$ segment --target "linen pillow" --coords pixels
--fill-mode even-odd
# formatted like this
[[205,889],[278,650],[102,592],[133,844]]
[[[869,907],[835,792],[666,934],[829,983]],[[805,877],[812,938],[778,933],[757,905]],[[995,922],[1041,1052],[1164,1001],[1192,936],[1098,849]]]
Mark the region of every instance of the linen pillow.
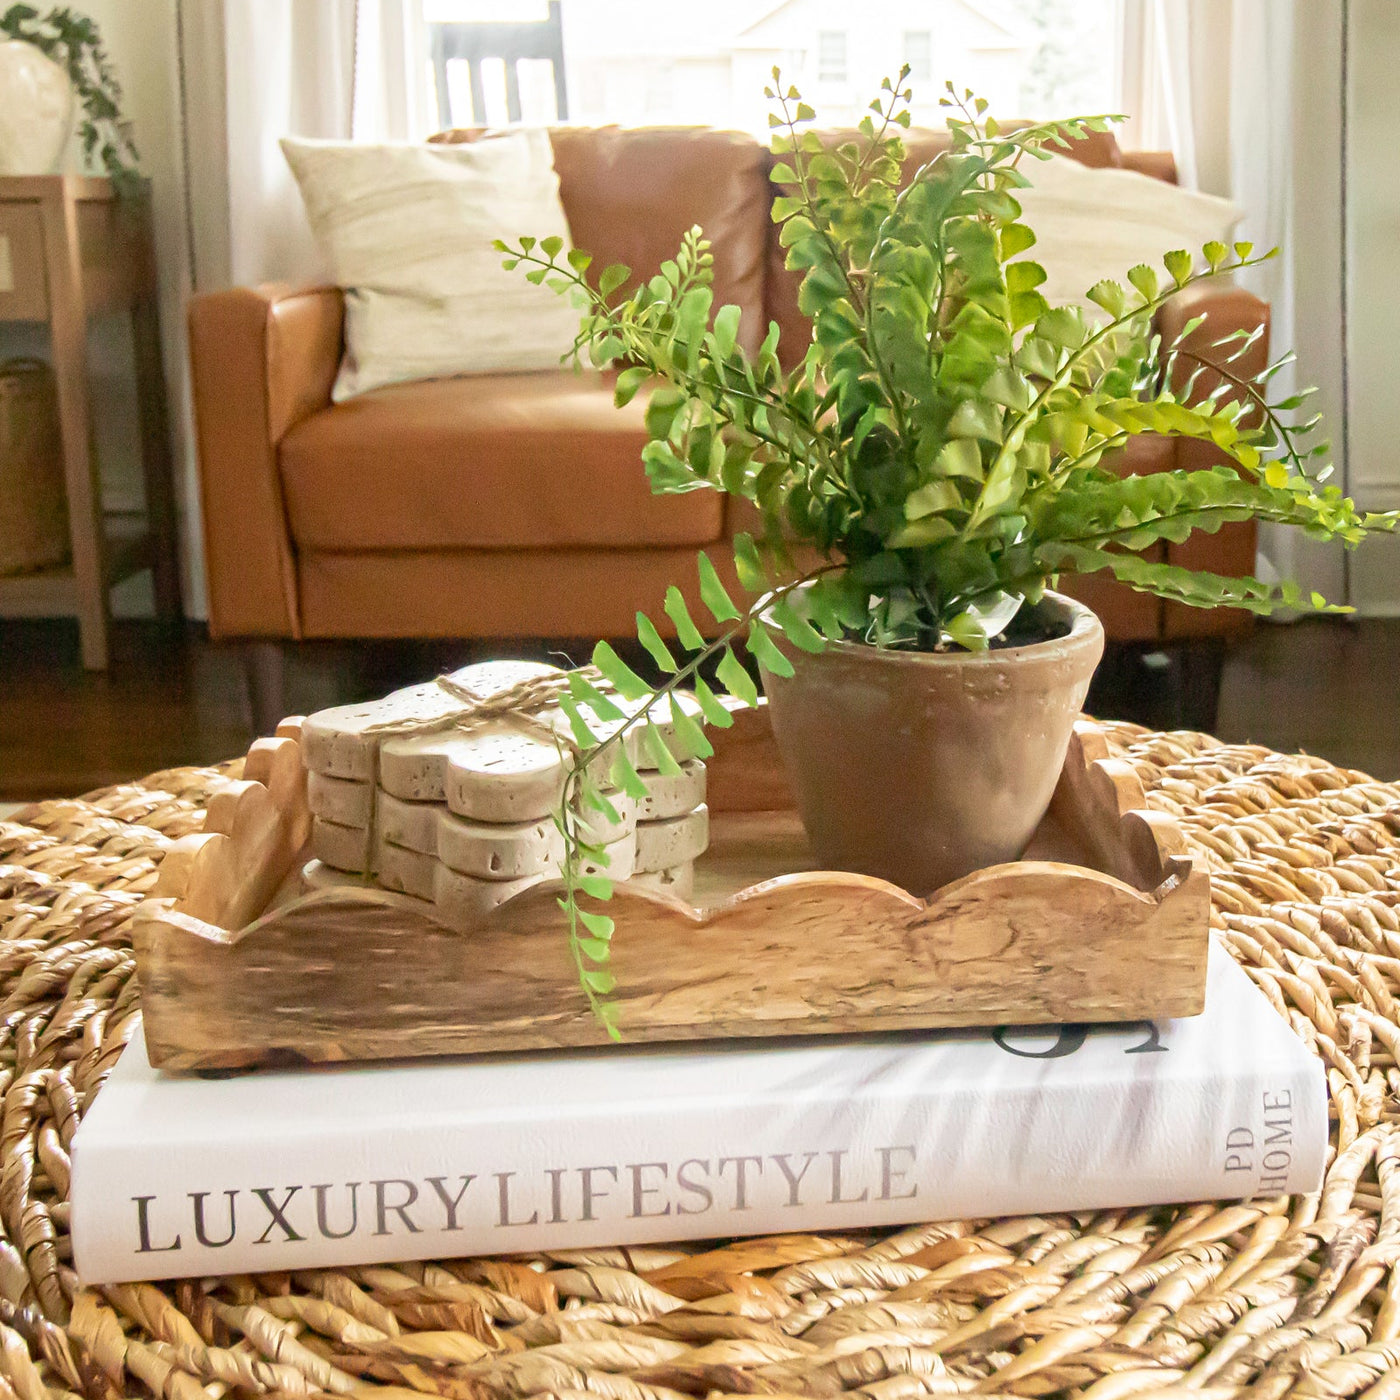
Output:
[[1199,262],[1202,244],[1215,239],[1228,244],[1244,211],[1227,199],[1188,190],[1134,171],[1111,167],[1091,168],[1063,155],[1045,161],[1027,160],[1022,167],[1033,186],[1013,191],[1023,210],[1022,220],[1034,230],[1038,240],[1025,256],[1046,268],[1047,280],[1038,288],[1051,304],[1093,305],[1085,300],[1088,289],[1107,277],[1124,284],[1128,269],[1143,262],[1152,265],[1166,284],[1161,258],[1168,250],[1188,249]]
[[409,380],[476,373],[530,371],[553,368],[574,341],[580,315],[570,302],[502,268],[495,238],[570,236],[546,130],[523,130],[465,145],[378,145],[285,138],[280,144],[302,192],[311,228],[346,299],[345,354],[332,394],[336,402],[379,386]]

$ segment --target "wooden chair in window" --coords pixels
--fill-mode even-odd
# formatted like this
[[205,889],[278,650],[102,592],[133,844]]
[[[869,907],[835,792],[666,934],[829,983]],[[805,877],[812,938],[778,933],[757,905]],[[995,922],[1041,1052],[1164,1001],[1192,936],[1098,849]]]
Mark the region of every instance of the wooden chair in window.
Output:
[[[547,17],[543,20],[519,22],[438,22],[428,25],[431,58],[434,67],[439,121],[444,130],[454,125],[485,124],[486,116],[481,66],[484,59],[495,58],[504,61],[508,120],[513,123],[522,120],[517,65],[521,59],[546,59],[552,64],[558,122],[568,118],[560,6],[560,0],[549,0]],[[463,123],[454,119],[448,85],[448,63],[459,60],[468,64],[472,112]]]

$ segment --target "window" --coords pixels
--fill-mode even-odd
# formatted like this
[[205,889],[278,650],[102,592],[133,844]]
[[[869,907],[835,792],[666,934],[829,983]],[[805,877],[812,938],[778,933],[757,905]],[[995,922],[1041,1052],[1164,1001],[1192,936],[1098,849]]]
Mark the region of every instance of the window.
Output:
[[946,80],[988,99],[993,115],[1010,120],[1120,110],[1120,0],[938,0],[859,0],[860,28],[823,27],[843,22],[832,0],[705,0],[701,9],[660,0],[419,0],[433,62],[425,82],[437,93],[442,126],[502,115],[510,121],[566,121],[588,125],[660,122],[739,128],[767,138],[768,103],[761,94],[774,65],[809,98],[824,125],[855,125],[885,78],[909,63],[913,125],[939,128],[947,115],[938,105]]
[[848,77],[847,56],[847,35],[845,31],[819,30],[817,48],[818,59],[817,78],[819,82],[845,83]]
[[927,84],[933,81],[932,42],[931,32],[927,30],[905,30],[903,37],[903,59],[909,70],[909,81],[914,84]]

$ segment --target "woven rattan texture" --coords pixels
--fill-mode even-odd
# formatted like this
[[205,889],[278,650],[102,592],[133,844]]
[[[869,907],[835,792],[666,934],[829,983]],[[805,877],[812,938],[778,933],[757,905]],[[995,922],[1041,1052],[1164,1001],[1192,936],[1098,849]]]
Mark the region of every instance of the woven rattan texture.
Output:
[[38,804],[0,826],[0,969],[4,999],[0,1047],[0,1400],[159,1394],[172,1400],[370,1390],[482,1400],[543,1396],[659,1400],[714,1394],[852,1395],[887,1400],[930,1394],[1235,1396],[1400,1396],[1400,789],[1312,759],[1117,726],[1113,742],[1141,773],[1154,805],[1174,811],[1212,867],[1218,933],[1327,1067],[1334,1100],[1333,1155],[1320,1196],[1060,1217],[941,1223],[886,1234],[802,1235],[721,1246],[616,1250],[80,1290],[69,1269],[65,1203],[73,1129],[131,1031],[138,997],[125,926],[171,840],[197,826],[219,771],[179,769],[77,801]]

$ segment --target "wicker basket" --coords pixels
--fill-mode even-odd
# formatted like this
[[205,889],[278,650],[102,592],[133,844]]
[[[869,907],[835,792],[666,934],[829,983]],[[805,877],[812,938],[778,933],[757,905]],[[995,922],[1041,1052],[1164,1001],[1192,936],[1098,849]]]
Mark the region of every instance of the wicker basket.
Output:
[[61,563],[69,557],[70,547],[62,452],[53,375],[48,365],[35,359],[13,359],[0,364],[0,575],[19,573]]

